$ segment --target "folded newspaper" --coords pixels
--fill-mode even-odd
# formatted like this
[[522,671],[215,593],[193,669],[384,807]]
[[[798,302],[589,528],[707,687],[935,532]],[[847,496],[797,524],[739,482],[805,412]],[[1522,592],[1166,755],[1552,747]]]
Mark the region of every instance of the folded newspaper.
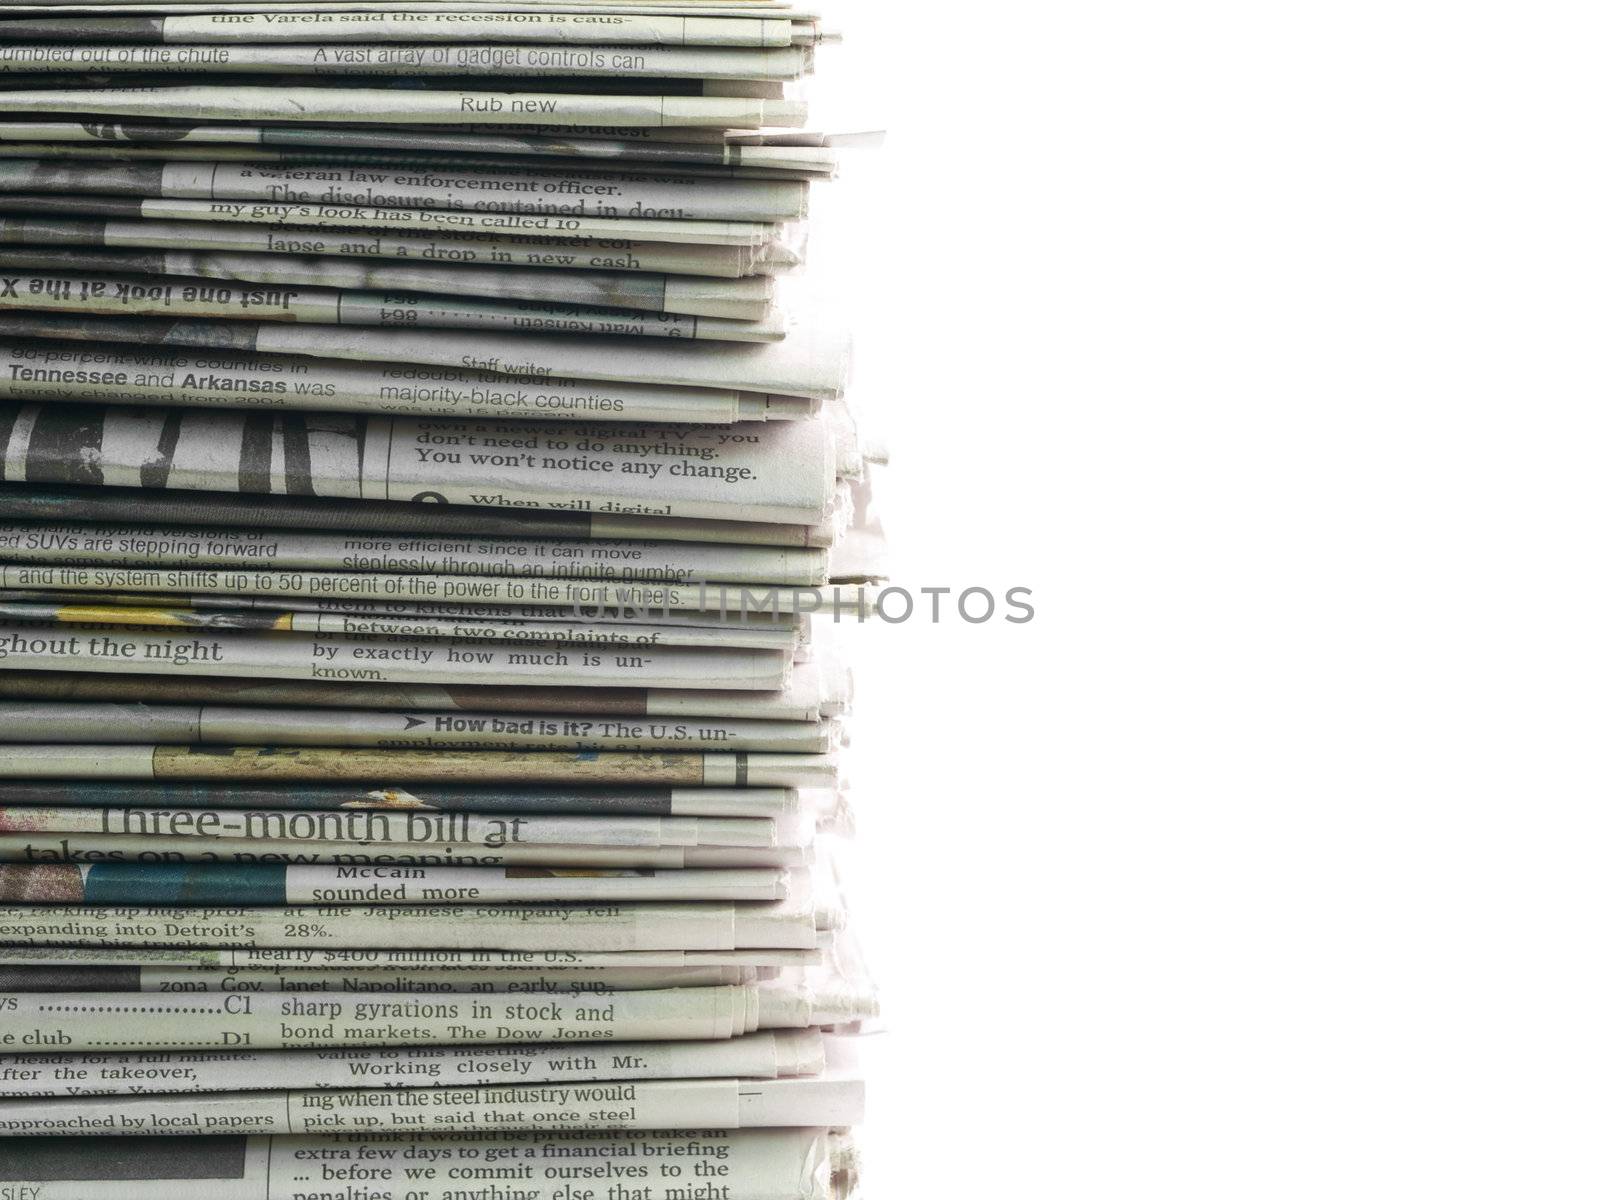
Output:
[[565,1191],[566,1196],[599,1196],[607,1186],[614,1196],[719,1197],[723,1200],[850,1200],[861,1168],[849,1133],[835,1126],[668,1132],[514,1132],[482,1127],[468,1134],[429,1133],[289,1135],[229,1133],[179,1138],[106,1134],[0,1139],[0,1169],[27,1200],[305,1200],[309,1196],[350,1198],[404,1195],[410,1200],[463,1200],[464,1196],[507,1198]]
[[804,82],[837,36],[809,7],[772,0],[7,0],[0,23],[0,1013],[0,1194],[33,1200],[466,1200],[847,1200],[856,1190],[864,1089],[852,1035],[878,1013],[836,865],[853,820],[841,769],[852,683],[829,626],[870,623],[885,570],[866,479],[883,460],[848,409],[849,337],[796,295],[812,201],[837,173],[845,140],[808,125]]

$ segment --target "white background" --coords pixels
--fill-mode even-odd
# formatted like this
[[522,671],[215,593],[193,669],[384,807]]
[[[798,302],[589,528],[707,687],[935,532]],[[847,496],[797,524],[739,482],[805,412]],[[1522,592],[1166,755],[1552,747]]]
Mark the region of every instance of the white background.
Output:
[[889,1011],[872,1090],[871,1193],[880,1197],[1593,1197],[1600,1188],[1597,790],[1600,244],[1600,9],[1578,3],[855,3],[831,6],[854,42],[838,58],[893,130],[887,150],[837,185],[853,217],[823,221],[814,260],[839,275],[864,343],[856,393],[896,452],[886,503],[902,586],[1032,586],[1040,618],[1026,626],[909,623],[862,640],[852,770],[866,851],[851,888]]

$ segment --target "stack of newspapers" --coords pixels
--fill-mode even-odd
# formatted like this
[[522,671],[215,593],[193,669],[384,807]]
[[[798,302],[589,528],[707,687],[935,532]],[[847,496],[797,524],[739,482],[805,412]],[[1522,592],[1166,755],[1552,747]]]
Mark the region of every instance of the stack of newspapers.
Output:
[[871,614],[883,561],[866,478],[879,457],[845,411],[846,337],[799,301],[808,192],[833,173],[837,151],[794,90],[831,39],[814,13],[767,0],[6,0],[0,7],[0,1195],[49,1200],[841,1200],[855,1191],[862,1085],[852,1039],[876,1005],[846,925],[836,853],[851,824],[837,764],[850,681],[829,627]]

